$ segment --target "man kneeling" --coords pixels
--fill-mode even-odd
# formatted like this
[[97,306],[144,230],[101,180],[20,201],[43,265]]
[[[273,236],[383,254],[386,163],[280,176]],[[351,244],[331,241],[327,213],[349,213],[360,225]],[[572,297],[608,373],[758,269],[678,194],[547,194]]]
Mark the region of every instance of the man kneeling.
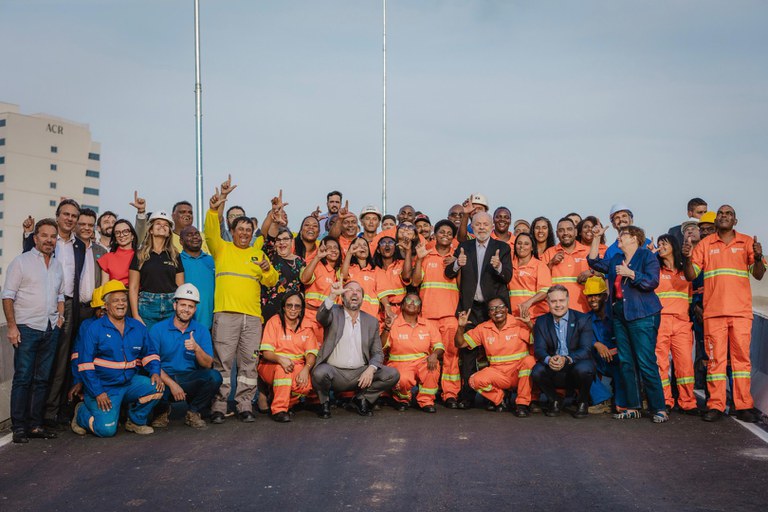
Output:
[[163,428],[169,425],[170,399],[187,402],[189,407],[185,419],[186,424],[197,429],[205,429],[207,425],[200,415],[209,411],[213,399],[222,383],[222,375],[216,370],[212,369],[213,361],[213,350],[211,336],[207,328],[194,319],[200,299],[199,291],[192,283],[186,283],[178,287],[174,297],[174,316],[155,324],[150,331],[150,338],[157,349],[161,359],[161,377],[166,387],[162,400],[155,411],[155,418],[151,426]]
[[[154,429],[146,424],[149,415],[164,391],[164,385],[160,377],[160,358],[149,339],[146,327],[135,319],[126,317],[128,306],[128,290],[122,282],[112,279],[103,288],[106,315],[93,322],[86,332],[80,345],[78,369],[85,387],[84,401],[77,405],[71,427],[76,434],[84,435],[89,431],[100,437],[110,437],[116,434],[121,405],[124,401],[130,404],[125,429],[138,434],[152,434]],[[151,378],[138,374],[138,365],[144,366]]]
[[490,365],[474,374],[469,379],[470,387],[479,392],[492,403],[488,410],[501,411],[506,410],[503,402],[505,390],[517,386],[517,393],[515,415],[522,418],[530,416],[531,386],[530,376],[535,360],[528,353],[529,326],[509,315],[504,301],[498,298],[493,298],[488,303],[490,319],[465,333],[470,311],[460,312],[458,319],[458,329],[455,336],[456,346],[461,349],[467,347],[473,349],[483,345]]

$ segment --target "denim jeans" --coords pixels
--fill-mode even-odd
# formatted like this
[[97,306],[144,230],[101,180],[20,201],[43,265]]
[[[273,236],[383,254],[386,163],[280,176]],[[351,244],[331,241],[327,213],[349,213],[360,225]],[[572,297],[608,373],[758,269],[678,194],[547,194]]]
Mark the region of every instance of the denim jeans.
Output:
[[166,319],[174,314],[173,305],[174,293],[152,293],[143,291],[139,292],[138,303],[138,313],[149,331],[154,324]]
[[642,405],[640,394],[640,379],[644,387],[651,412],[664,411],[666,407],[661,380],[655,353],[657,335],[660,323],[660,313],[630,321],[625,319],[621,301],[613,304],[613,323],[621,369],[621,384],[624,388],[627,408],[632,409],[639,409]]
[[11,392],[11,411],[12,427],[13,431],[27,430],[42,426],[50,376],[56,350],[60,329],[56,328],[41,331],[29,328],[25,325],[17,325],[20,332],[20,343],[14,350],[14,373]]
[[[190,411],[195,412],[205,412],[209,410],[212,402],[222,383],[222,376],[217,370],[211,369],[199,369],[188,372],[171,375],[176,382],[186,393]],[[172,399],[170,388],[166,387],[159,409],[165,410]]]

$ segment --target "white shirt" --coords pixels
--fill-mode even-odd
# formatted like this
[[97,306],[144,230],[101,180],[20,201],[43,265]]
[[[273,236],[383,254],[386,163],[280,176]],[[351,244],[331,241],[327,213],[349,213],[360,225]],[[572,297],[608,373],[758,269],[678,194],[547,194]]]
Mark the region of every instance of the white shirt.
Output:
[[482,293],[480,284],[483,268],[483,264],[488,243],[487,239],[483,242],[476,238],[476,251],[477,267],[478,271],[477,276],[477,284],[474,296],[474,301],[480,302],[484,302],[484,298]]
[[90,243],[86,249],[85,254],[84,266],[80,275],[79,300],[82,303],[90,302],[93,296],[93,292],[95,287],[95,275],[93,249],[93,243]]
[[[337,368],[348,369],[355,369],[364,366],[365,362],[362,351],[362,337],[360,316],[354,323],[349,313],[344,309],[344,317],[345,323],[342,335],[333,351],[329,357],[327,363]],[[330,310],[334,304],[327,298],[324,305]]]
[[74,293],[75,266],[74,245],[75,237],[73,232],[68,240],[63,239],[60,235],[57,235],[57,239],[55,251],[55,257],[61,264],[64,274],[64,295],[67,297],[72,297]]
[[24,325],[32,329],[43,331],[47,330],[48,326],[55,327],[58,316],[57,307],[59,302],[64,302],[64,277],[61,262],[54,258],[50,258],[47,268],[43,254],[33,247],[31,250],[14,258],[8,267],[2,293],[2,299],[10,299],[14,301],[13,306],[16,325]]

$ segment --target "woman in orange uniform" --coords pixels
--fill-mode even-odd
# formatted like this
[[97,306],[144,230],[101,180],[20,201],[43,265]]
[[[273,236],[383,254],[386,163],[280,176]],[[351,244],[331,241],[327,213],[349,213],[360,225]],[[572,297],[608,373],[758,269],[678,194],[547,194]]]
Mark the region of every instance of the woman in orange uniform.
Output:
[[378,290],[378,298],[383,308],[382,314],[391,317],[399,314],[401,303],[406,293],[406,286],[411,282],[412,264],[412,242],[416,236],[415,227],[401,224],[398,228],[396,234],[397,241],[389,236],[380,238],[374,257],[374,262],[376,266],[376,279]]
[[534,239],[529,233],[520,233],[515,242],[513,261],[513,276],[508,285],[509,292],[510,310],[513,316],[525,317],[529,313],[532,320],[549,311],[545,300],[547,291],[552,285],[551,273],[547,265],[533,257]]
[[323,328],[316,320],[316,313],[322,303],[328,295],[332,284],[338,280],[341,261],[339,244],[335,239],[326,237],[321,243],[314,257],[301,272],[300,280],[305,286],[306,309],[305,314],[305,320],[311,323],[319,344],[323,342]]
[[364,296],[361,310],[375,317],[379,316],[379,300],[377,296],[376,275],[376,269],[370,254],[368,242],[362,238],[356,238],[350,245],[343,262],[341,270],[341,282],[346,283],[349,281],[355,281],[359,283],[363,289]]

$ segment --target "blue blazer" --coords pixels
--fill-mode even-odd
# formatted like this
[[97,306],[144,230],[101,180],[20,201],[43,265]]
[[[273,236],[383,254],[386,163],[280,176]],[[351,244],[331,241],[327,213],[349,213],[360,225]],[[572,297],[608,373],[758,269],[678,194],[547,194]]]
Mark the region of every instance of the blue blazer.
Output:
[[[591,320],[588,315],[569,309],[566,342],[570,357],[575,362],[579,360],[592,359],[592,350],[595,339]],[[543,364],[546,357],[557,355],[558,341],[553,316],[550,312],[537,318],[534,328],[534,353],[535,359]]]
[[[644,247],[639,247],[627,266],[636,273],[634,280],[624,276],[621,280],[621,287],[623,295],[623,302],[624,316],[627,321],[631,321],[653,315],[660,312],[662,307],[655,291],[659,284],[660,266],[656,255]],[[614,286],[617,275],[615,268],[624,261],[625,255],[621,252],[608,259],[602,258],[588,259],[588,263],[591,268],[606,275],[608,282],[609,303],[612,304],[616,302]]]

